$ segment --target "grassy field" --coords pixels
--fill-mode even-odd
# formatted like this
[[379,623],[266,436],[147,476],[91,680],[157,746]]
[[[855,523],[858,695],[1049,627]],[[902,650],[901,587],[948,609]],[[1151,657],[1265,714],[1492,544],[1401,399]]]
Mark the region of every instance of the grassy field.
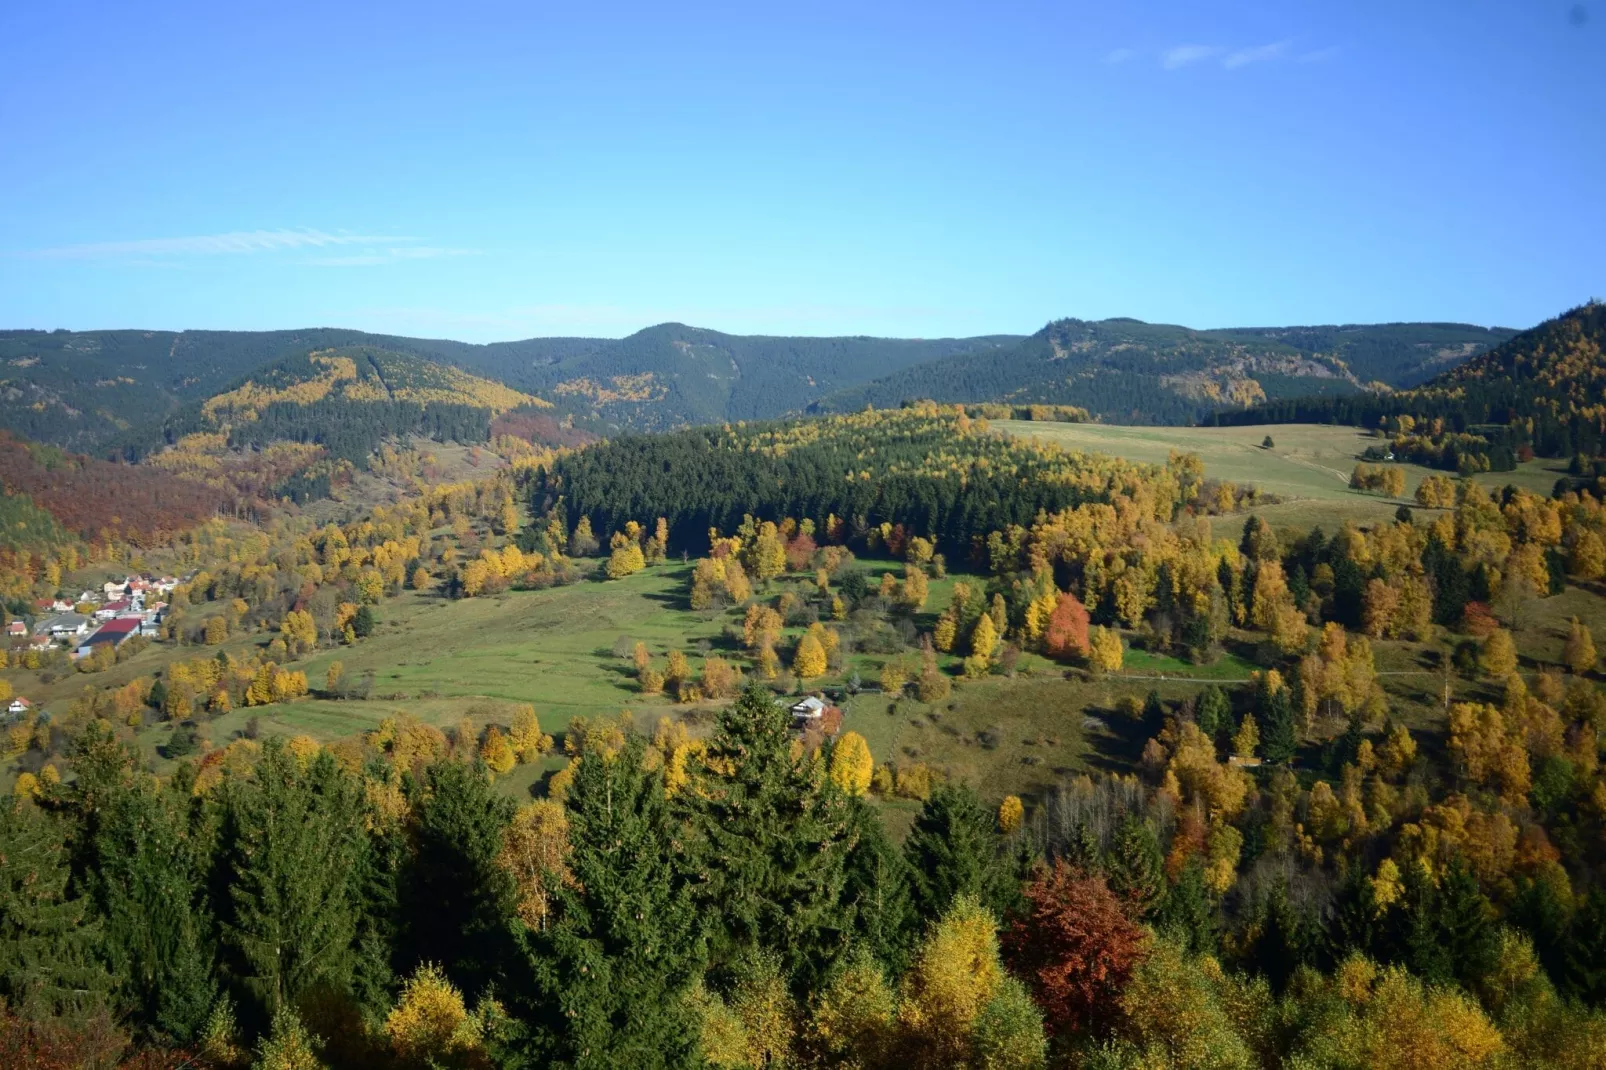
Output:
[[[1286,500],[1256,511],[1275,526],[1322,526],[1330,530],[1350,519],[1362,524],[1390,518],[1401,501],[1351,490],[1347,482],[1362,450],[1379,441],[1353,427],[1301,424],[1249,427],[1195,428],[1001,421],[992,426],[1012,434],[1046,439],[1069,449],[1106,453],[1139,462],[1164,463],[1173,449],[1199,454],[1208,477],[1255,485]],[[1516,472],[1480,474],[1479,481],[1494,488],[1514,484],[1548,496],[1566,462],[1536,460],[1520,466]],[[1405,463],[1409,495],[1433,469]],[[1265,450],[1260,443],[1270,433],[1275,446]]]
[[[509,723],[518,704],[534,705],[546,731],[559,735],[574,717],[614,716],[628,708],[644,730],[664,715],[685,718],[704,731],[717,704],[685,707],[636,692],[629,652],[638,640],[646,643],[660,666],[669,649],[683,650],[697,669],[702,653],[742,654],[729,634],[740,614],[692,612],[686,602],[691,567],[669,562],[620,581],[589,580],[571,586],[457,601],[410,590],[377,606],[377,632],[354,646],[324,651],[296,664],[318,691],[331,661],[341,660],[348,682],[373,675],[367,700],[309,699],[225,714],[201,726],[215,745],[228,742],[253,721],[264,734],[308,734],[324,742],[366,732],[385,718],[403,713],[446,728],[466,716],[475,724]],[[1202,667],[1155,653],[1129,649],[1123,673],[1095,680],[1031,654],[1020,657],[1016,677],[956,683],[951,696],[934,706],[869,690],[848,700],[846,726],[866,736],[878,761],[923,762],[996,798],[1010,792],[1037,799],[1070,772],[1131,769],[1151,729],[1116,713],[1120,699],[1156,693],[1165,701],[1181,701],[1214,681],[1230,688],[1244,681],[1260,660],[1252,636],[1238,635],[1220,659]],[[1008,422],[1007,431],[1046,437],[1070,448],[1105,451],[1141,461],[1164,461],[1172,448],[1198,452],[1210,475],[1263,487],[1289,500],[1262,510],[1275,524],[1328,526],[1390,518],[1399,503],[1349,490],[1346,477],[1368,440],[1351,429],[1312,425],[1273,427],[1274,449],[1259,447],[1268,428],[1183,429]],[[1431,751],[1442,746],[1442,712],[1434,666],[1441,648],[1377,642],[1375,651],[1395,716],[1409,724]],[[1578,615],[1599,635],[1606,634],[1606,600],[1599,591],[1570,590],[1536,604],[1518,638],[1527,672],[1559,659],[1569,616]],[[206,656],[215,650],[158,644],[101,675],[66,675],[47,685],[29,672],[12,677],[17,691],[62,712],[82,687],[114,687],[136,676],[153,676],[174,659]],[[913,620],[920,631],[928,631],[959,581],[985,586],[985,578],[958,574],[932,580],[926,610]],[[840,672],[813,684],[837,687],[853,672],[873,689],[885,656],[861,651],[847,656]],[[1482,477],[1496,487],[1509,481],[1547,492],[1557,473],[1547,464],[1531,463],[1518,472]],[[155,723],[138,732],[138,744],[160,772],[173,768],[162,752],[173,726]],[[563,761],[555,756],[500,781],[504,789],[522,797]],[[1497,699],[1485,681],[1456,680],[1457,698]],[[885,806],[894,827],[913,819],[915,804],[894,800]],[[883,572],[901,572],[892,561],[857,561],[874,586]],[[242,655],[265,636],[233,636],[223,648]],[[788,584],[807,589],[809,581],[791,577],[757,593],[770,601]],[[793,627],[780,645],[786,652],[799,629]],[[1409,465],[1413,485],[1428,471]],[[944,657],[944,667],[955,672],[958,658]]]

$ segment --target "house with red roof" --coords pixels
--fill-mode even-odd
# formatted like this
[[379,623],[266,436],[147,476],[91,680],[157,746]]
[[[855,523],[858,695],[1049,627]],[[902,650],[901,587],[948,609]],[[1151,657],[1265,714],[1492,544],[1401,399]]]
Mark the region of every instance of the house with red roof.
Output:
[[76,657],[88,656],[95,647],[110,643],[114,648],[120,646],[139,631],[142,621],[138,616],[123,617],[108,621],[82,643],[75,652]]

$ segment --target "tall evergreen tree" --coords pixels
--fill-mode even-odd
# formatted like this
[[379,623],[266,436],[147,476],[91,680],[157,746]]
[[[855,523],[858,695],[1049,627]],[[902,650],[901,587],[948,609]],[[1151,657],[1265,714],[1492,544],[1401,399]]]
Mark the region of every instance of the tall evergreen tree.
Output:
[[527,936],[536,985],[533,1056],[544,1066],[585,1068],[682,1066],[692,1061],[697,1039],[685,994],[701,975],[704,921],[680,860],[679,828],[669,813],[661,776],[644,768],[645,747],[633,736],[616,756],[588,755],[581,760],[566,798],[570,827],[569,879],[556,883],[554,921],[546,930]]
[[1561,956],[1561,982],[1569,993],[1594,1006],[1606,1005],[1606,892],[1597,887],[1591,890],[1573,919]]
[[1215,907],[1205,884],[1203,865],[1197,854],[1184,866],[1175,884],[1167,890],[1154,917],[1154,923],[1157,930],[1166,934],[1194,954],[1215,954],[1217,935]]
[[100,931],[87,914],[87,902],[68,895],[69,870],[62,826],[27,802],[11,802],[0,807],[0,997],[26,1015],[44,1017],[83,1014],[104,1003],[111,983],[97,956]]
[[348,987],[353,969],[353,945],[362,905],[354,873],[363,848],[359,787],[325,752],[316,756],[305,770],[280,738],[267,740],[260,758],[250,776],[230,776],[224,781],[222,850],[228,892],[222,910],[224,941],[234,972],[264,1018],[321,984],[339,993]]
[[703,881],[700,894],[721,919],[721,930],[713,934],[712,951],[716,965],[731,962],[744,950],[767,949],[779,955],[788,981],[801,990],[811,989],[846,945],[851,919],[843,904],[851,815],[850,800],[827,778],[823,761],[813,755],[793,756],[788,717],[763,687],[751,684],[720,716],[692,790],[685,794],[698,835],[698,856],[694,864]]
[[1262,694],[1260,703],[1261,714],[1258,720],[1260,727],[1260,752],[1265,761],[1280,764],[1291,760],[1296,752],[1298,744],[1298,722],[1291,695],[1286,687],[1276,691]]
[[903,847],[910,865],[914,898],[922,918],[939,918],[957,899],[969,895],[1002,919],[1019,903],[1019,884],[1013,863],[1007,859],[994,815],[968,786],[945,785],[937,789],[923,806]]
[[216,930],[205,888],[214,848],[206,826],[191,826],[189,799],[142,777],[106,798],[101,805],[97,833],[91,845],[90,887],[104,923],[107,956],[137,1019],[151,1032],[186,1044],[202,1029],[218,993],[213,973],[217,953]]
[[1164,860],[1156,834],[1148,822],[1136,815],[1129,815],[1122,821],[1105,856],[1104,867],[1111,889],[1132,904],[1137,914],[1146,915],[1157,906],[1165,890]]
[[920,932],[920,917],[915,913],[908,862],[888,837],[876,812],[860,798],[852,801],[851,820],[852,846],[848,854],[844,902],[853,913],[852,928],[855,940],[864,945],[891,976],[900,976],[907,966]]
[[488,986],[499,981],[510,964],[509,925],[514,895],[511,875],[496,861],[515,810],[513,801],[493,790],[483,764],[448,759],[435,762],[427,769],[415,808],[413,861],[403,878],[400,893],[406,933],[405,972],[422,963],[439,963],[453,983],[472,998],[479,998]]

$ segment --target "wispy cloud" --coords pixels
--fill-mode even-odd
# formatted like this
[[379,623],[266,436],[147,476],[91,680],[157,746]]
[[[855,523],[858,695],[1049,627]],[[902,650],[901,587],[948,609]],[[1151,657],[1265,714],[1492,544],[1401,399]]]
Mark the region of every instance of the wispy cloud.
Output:
[[1194,44],[1185,44],[1166,49],[1161,55],[1161,65],[1167,70],[1177,70],[1210,59],[1222,51],[1219,47]]
[[1227,69],[1235,69],[1248,65],[1277,59],[1284,55],[1292,42],[1288,40],[1282,40],[1264,45],[1236,50],[1225,57],[1221,64]]
[[366,250],[362,252],[345,255],[309,258],[306,263],[318,266],[341,267],[371,266],[402,262],[449,257],[479,255],[480,250],[470,249],[417,246],[405,246]]
[[1137,55],[1136,50],[1129,48],[1116,48],[1105,55],[1104,62],[1109,65],[1116,65],[1124,63],[1133,58]]
[[363,235],[340,231],[332,233],[314,229],[313,228],[242,231],[210,235],[85,243],[28,251],[25,255],[42,258],[91,260],[98,259],[176,257],[259,254],[292,250],[359,245],[374,246],[417,241],[415,237]]

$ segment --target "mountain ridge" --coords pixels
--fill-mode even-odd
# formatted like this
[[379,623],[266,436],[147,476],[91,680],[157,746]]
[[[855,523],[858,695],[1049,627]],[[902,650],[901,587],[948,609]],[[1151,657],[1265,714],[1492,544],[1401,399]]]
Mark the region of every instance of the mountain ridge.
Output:
[[449,366],[549,400],[590,433],[611,434],[876,405],[887,408],[920,397],[963,402],[1009,401],[1076,404],[1112,421],[1187,423],[1223,406],[1306,393],[1312,381],[1332,390],[1356,391],[1376,376],[1400,387],[1427,378],[1433,359],[1458,363],[1515,331],[1460,324],[1410,323],[1197,330],[1123,317],[1101,320],[1057,319],[1034,334],[925,339],[848,336],[737,335],[667,320],[618,339],[563,336],[485,343],[388,335],[331,326],[272,331],[0,330],[0,427],[32,439],[92,453],[168,419],[189,403],[203,400],[277,361],[344,346],[368,346]]

